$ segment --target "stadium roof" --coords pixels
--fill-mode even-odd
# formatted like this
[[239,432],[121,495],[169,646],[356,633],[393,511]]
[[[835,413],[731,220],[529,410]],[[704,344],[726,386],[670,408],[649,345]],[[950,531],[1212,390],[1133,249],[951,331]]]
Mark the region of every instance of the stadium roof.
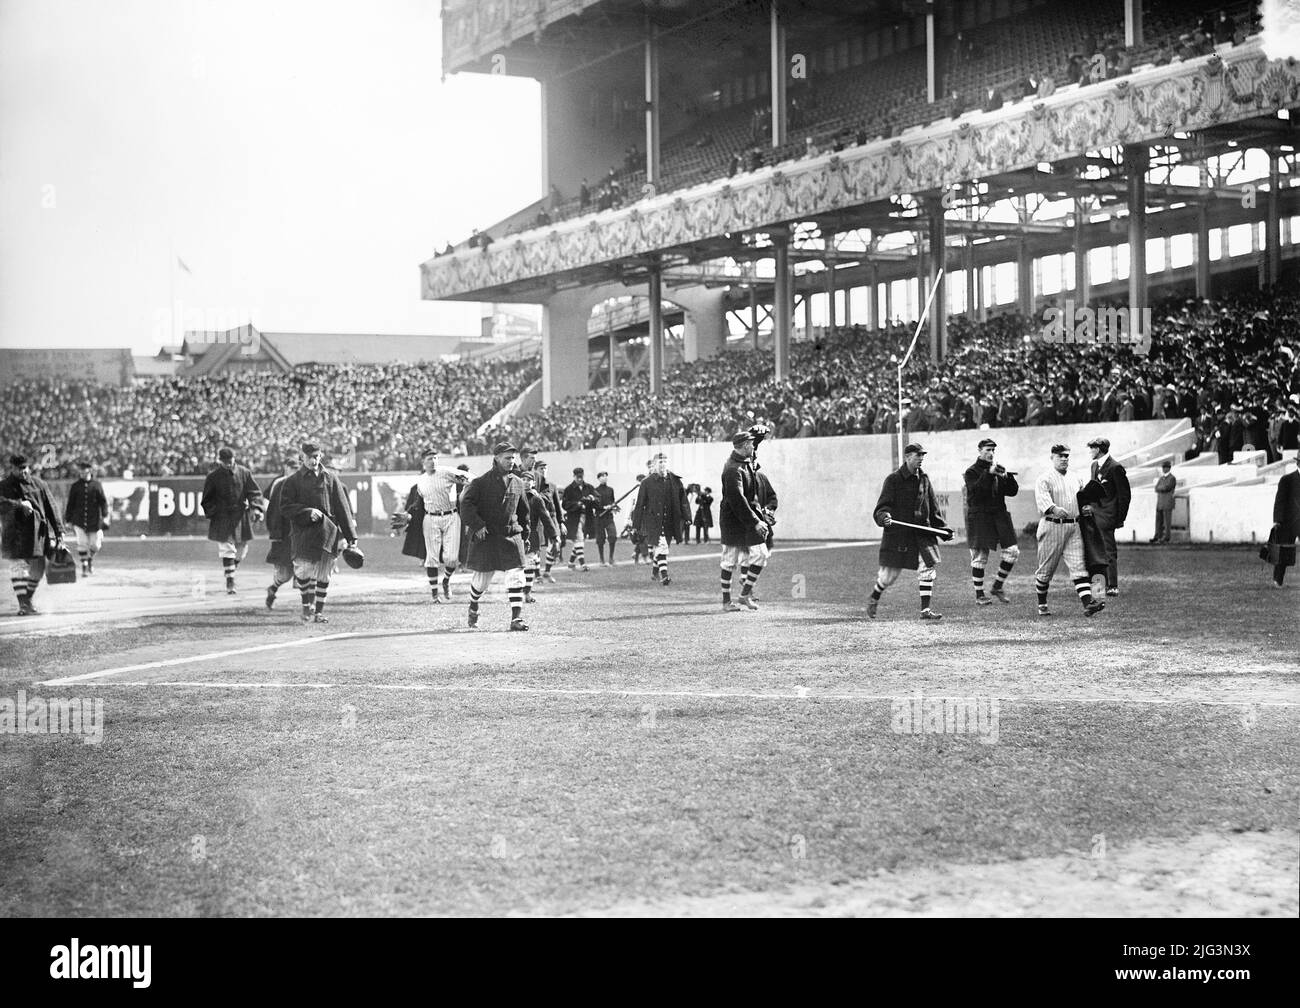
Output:
[[193,361],[189,373],[215,373],[239,357],[244,365],[273,367],[284,370],[311,363],[332,364],[408,363],[435,362],[460,351],[463,339],[457,335],[259,332],[251,324],[223,332],[186,331],[182,352]]

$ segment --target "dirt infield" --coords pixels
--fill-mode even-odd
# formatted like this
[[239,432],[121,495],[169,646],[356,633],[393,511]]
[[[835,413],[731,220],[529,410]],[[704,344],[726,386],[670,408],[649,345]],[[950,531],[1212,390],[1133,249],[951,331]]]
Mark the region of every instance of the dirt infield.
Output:
[[362,572],[342,571],[331,588],[329,625],[301,625],[291,588],[269,613],[262,603],[268,567],[247,561],[236,597],[192,589],[221,581],[207,542],[115,543],[90,582],[41,590],[39,619],[0,618],[0,700],[102,702],[102,739],[0,732],[0,870],[16,882],[0,896],[0,913],[17,914],[723,914],[866,915],[1294,914],[1300,660],[1294,630],[1298,590],[1268,591],[1263,568],[1242,550],[1124,549],[1121,596],[1089,621],[1065,583],[1054,588],[1055,619],[1033,618],[1031,546],[1012,575],[1012,606],[974,607],[960,549],[948,550],[935,597],[943,622],[920,624],[915,586],[900,580],[871,622],[863,614],[874,548],[795,543],[777,554],[759,582],[759,613],[721,612],[714,548],[676,550],[672,587],[653,584],[644,565],[558,572],[527,611],[533,630],[512,635],[499,585],[485,601],[479,630],[465,627],[465,588],[458,574],[452,604],[432,605],[419,568],[399,558],[395,540],[373,540]]

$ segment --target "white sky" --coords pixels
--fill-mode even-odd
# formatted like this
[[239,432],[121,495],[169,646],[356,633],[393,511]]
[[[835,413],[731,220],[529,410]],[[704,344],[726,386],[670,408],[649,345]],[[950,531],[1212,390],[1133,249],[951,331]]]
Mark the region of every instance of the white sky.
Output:
[[[540,197],[540,96],[535,81],[462,74],[441,83],[439,0],[0,0],[0,346],[125,347],[148,354],[185,328],[230,327],[248,320],[267,331],[477,334],[481,307],[420,301],[418,264],[444,246]],[[173,283],[180,316],[168,311]],[[193,275],[173,267],[179,256]]]

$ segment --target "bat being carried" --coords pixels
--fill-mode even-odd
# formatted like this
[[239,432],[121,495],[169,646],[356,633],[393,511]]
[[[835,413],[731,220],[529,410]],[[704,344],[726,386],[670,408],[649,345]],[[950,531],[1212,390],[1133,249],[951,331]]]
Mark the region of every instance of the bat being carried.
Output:
[[637,490],[638,490],[641,484],[636,484],[628,491],[621,496],[612,504],[603,506],[598,514],[602,515],[616,509],[620,503]]
[[942,541],[947,542],[952,540],[956,535],[955,530],[946,527],[941,529],[922,526],[902,521],[895,519],[891,519],[890,526],[898,526],[936,535]]

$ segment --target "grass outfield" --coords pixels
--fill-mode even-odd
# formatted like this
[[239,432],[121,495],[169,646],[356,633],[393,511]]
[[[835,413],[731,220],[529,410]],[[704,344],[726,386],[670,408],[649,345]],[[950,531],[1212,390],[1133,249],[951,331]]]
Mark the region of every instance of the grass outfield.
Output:
[[[1246,549],[1122,549],[1122,596],[1089,621],[1058,574],[1052,621],[1033,618],[1033,545],[1023,542],[1010,606],[974,607],[962,548],[947,548],[935,600],[942,624],[920,624],[914,580],[899,579],[874,622],[864,619],[865,590],[875,569],[875,548],[789,544],[759,581],[760,613],[719,612],[715,547],[677,550],[668,589],[628,562],[582,574],[562,569],[527,611],[533,631],[507,635],[505,598],[494,587],[477,632],[464,628],[464,585],[451,606],[434,607],[395,539],[366,540],[367,569],[335,579],[326,626],[300,626],[290,585],[274,613],[262,608],[263,543],[244,567],[237,599],[194,591],[221,579],[207,542],[110,542],[89,582],[40,590],[41,619],[0,618],[0,695],[104,701],[103,741],[93,745],[65,735],[0,735],[0,912],[8,915],[541,914],[1297,914],[1298,588],[1270,592],[1265,569]],[[918,734],[897,730],[920,698],[964,698],[978,722],[917,721]]]

